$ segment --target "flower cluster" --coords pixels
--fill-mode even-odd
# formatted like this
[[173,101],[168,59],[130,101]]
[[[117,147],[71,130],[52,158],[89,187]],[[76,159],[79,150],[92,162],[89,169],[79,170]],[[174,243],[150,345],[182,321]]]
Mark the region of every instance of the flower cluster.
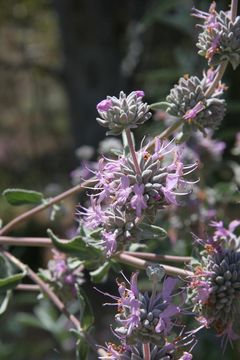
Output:
[[95,186],[94,191],[90,198],[90,207],[79,210],[84,226],[90,229],[102,228],[103,247],[104,247],[108,256],[116,251],[124,248],[129,242],[141,240],[143,234],[140,228],[143,219],[147,216],[154,220],[157,211],[170,204],[178,204],[177,197],[181,195],[185,195],[191,192],[191,186],[194,182],[187,179],[188,175],[195,170],[198,164],[184,165],[181,160],[181,149],[173,143],[156,141],[154,153],[150,154],[146,148],[142,148],[137,154],[137,159],[139,166],[140,174],[136,173],[135,165],[131,157],[127,156],[122,156],[115,160],[107,160],[103,158],[99,161],[99,169],[96,175],[98,182]]
[[166,99],[166,110],[170,115],[178,117],[184,120],[183,131],[185,133],[189,133],[193,130],[199,130],[205,133],[205,128],[215,129],[220,125],[225,113],[225,100],[220,98],[225,87],[220,83],[213,93],[213,94],[207,97],[205,95],[206,91],[214,77],[214,70],[211,70],[204,74],[202,81],[196,76],[187,77],[189,76],[182,77],[170,92]]
[[107,135],[120,135],[124,129],[130,129],[135,128],[139,125],[150,119],[151,115],[147,103],[143,103],[142,99],[144,96],[144,92],[141,90],[131,92],[128,96],[122,91],[121,91],[118,98],[114,96],[113,97],[109,96],[104,100],[97,104],[97,110],[100,116],[97,120],[99,124],[110,129],[107,133]]
[[[194,339],[190,336],[183,335],[183,329],[178,337],[171,337],[171,342],[168,338],[172,333],[173,328],[175,328],[176,320],[182,312],[181,308],[173,303],[173,292],[177,284],[178,280],[170,277],[165,277],[160,265],[147,270],[149,276],[153,286],[151,296],[146,291],[144,294],[140,292],[137,286],[137,272],[132,275],[130,282],[125,278],[126,282],[118,282],[119,297],[106,294],[115,300],[118,308],[118,312],[115,318],[118,325],[113,331],[121,341],[121,346],[117,346],[113,344],[107,344],[107,355],[101,359],[139,360],[144,359],[143,354],[142,344],[151,344],[150,350],[151,354],[151,359],[180,359],[184,360],[191,359],[191,354],[185,351],[187,346],[193,343]],[[163,284],[161,291],[157,290],[158,281],[164,276]]]
[[199,264],[194,266],[194,271],[189,288],[192,295],[193,302],[195,303],[195,311],[199,316],[198,320],[202,323],[202,326],[211,327],[215,328],[217,334],[231,341],[239,337],[240,333],[239,321],[240,309],[240,248],[239,243],[240,239],[235,233],[235,229],[240,225],[240,221],[235,220],[230,223],[228,228],[225,228],[222,222],[212,222],[211,224],[215,229],[213,236],[205,240],[197,239],[197,241],[205,247]]
[[82,285],[84,282],[83,266],[79,260],[74,258],[66,257],[66,254],[61,253],[54,249],[53,252],[53,258],[48,263],[48,270],[41,270],[42,275],[50,285],[54,287],[56,292],[60,293],[61,297],[67,301],[71,299],[76,296],[77,292],[77,287]]
[[204,30],[199,34],[197,46],[200,49],[198,53],[206,58],[210,66],[215,66],[226,60],[230,62],[234,69],[239,65],[240,61],[240,17],[238,17],[233,21],[231,20],[229,12],[220,11],[219,14],[216,10],[216,4],[214,1],[211,5],[208,13],[198,10],[194,8],[192,15],[201,19],[204,20],[203,25],[198,25]]
[[[150,360],[191,360],[192,358],[191,353],[184,351],[180,348],[189,344],[184,344],[184,338],[182,344],[179,340],[179,338],[175,338],[172,342],[167,342],[161,346],[154,345],[150,345]],[[108,353],[104,356],[99,357],[99,359],[110,360],[144,360],[145,358],[143,352],[142,343],[138,343],[138,344],[134,346],[128,345],[118,345],[111,343],[107,343],[106,352]]]

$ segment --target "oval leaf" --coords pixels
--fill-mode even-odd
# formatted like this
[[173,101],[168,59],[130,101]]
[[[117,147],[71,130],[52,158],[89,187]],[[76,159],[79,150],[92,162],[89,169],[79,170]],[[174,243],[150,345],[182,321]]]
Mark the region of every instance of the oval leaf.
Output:
[[167,234],[166,230],[158,226],[145,223],[141,223],[141,224],[137,226],[143,231],[143,236],[149,237],[149,235],[154,238],[158,238],[162,239],[166,237],[167,235]]
[[0,278],[0,292],[2,292],[15,288],[22,280],[26,275],[26,272],[22,272],[24,273],[20,273],[9,276],[5,278]]
[[41,203],[43,199],[43,195],[42,193],[30,190],[20,189],[6,189],[2,194],[8,202],[12,205],[19,206],[17,205],[32,204],[37,204]]

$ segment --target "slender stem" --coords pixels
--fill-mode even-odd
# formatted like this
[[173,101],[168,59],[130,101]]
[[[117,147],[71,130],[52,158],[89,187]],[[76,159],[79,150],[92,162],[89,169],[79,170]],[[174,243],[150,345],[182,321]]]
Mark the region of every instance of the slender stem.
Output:
[[150,347],[150,343],[143,343],[143,359],[146,360],[151,360],[151,354]]
[[80,321],[76,318],[76,316],[70,313],[69,312],[64,304],[44,281],[27,265],[23,263],[18,259],[10,253],[7,251],[2,251],[3,255],[6,257],[20,269],[27,272],[27,274],[32,280],[32,281],[38,285],[42,292],[46,294],[47,296],[60,311],[61,312],[71,321],[76,328],[77,329],[82,333],[86,340],[94,351],[102,355],[102,349],[97,349],[94,341],[91,336],[91,335],[88,334],[82,329]]
[[[115,255],[115,258],[121,263],[123,263],[134,267],[140,269],[145,269],[150,265],[153,263],[147,261],[128,254],[128,253],[123,252]],[[192,272],[180,268],[167,265],[161,264],[165,271],[167,275],[174,276],[181,276],[186,277],[191,276],[194,274]]]
[[125,130],[128,143],[129,147],[132,157],[136,172],[139,175],[141,175],[141,169],[140,169],[134,145],[133,143],[131,134],[130,129],[127,129]]
[[[163,261],[168,262],[183,263],[187,263],[191,261],[193,257],[183,256],[164,255],[154,254],[155,253],[142,252],[128,252],[126,251],[125,253],[132,256],[137,256],[135,257],[141,258],[152,261]],[[0,237],[0,241],[1,243],[1,239]]]
[[[161,140],[167,139],[170,135],[172,135],[173,134],[175,130],[176,130],[183,124],[183,120],[181,119],[178,120],[166,129],[159,135],[156,137]],[[149,151],[153,151],[155,146],[155,137],[150,143],[147,149]]]
[[238,0],[232,0],[231,2],[231,6],[230,15],[232,22],[234,22],[236,18],[237,14],[238,2]]
[[15,290],[28,291],[34,292],[38,292],[41,291],[41,287],[40,289],[39,285],[29,284],[20,284],[16,286]]
[[46,209],[68,197],[76,193],[83,191],[85,188],[95,184],[96,183],[96,179],[91,179],[77,185],[62,193],[53,198],[47,202],[36,207],[18,216],[11,221],[3,227],[0,231],[0,235],[3,235],[7,233],[13,229],[16,225],[21,223],[32,217],[34,215]]
[[211,96],[214,92],[216,87],[218,86],[219,82],[222,78],[224,74],[228,64],[228,61],[224,61],[220,66],[219,64],[218,70],[214,79],[210,86],[204,94],[206,98]]
[[52,242],[49,238],[27,237],[16,237],[0,236],[0,245],[8,245],[21,246],[40,247],[51,247],[53,246]]

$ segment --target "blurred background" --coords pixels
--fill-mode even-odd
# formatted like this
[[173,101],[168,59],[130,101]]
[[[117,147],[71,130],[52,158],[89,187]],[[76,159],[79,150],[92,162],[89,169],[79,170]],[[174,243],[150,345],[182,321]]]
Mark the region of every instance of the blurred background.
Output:
[[[198,56],[195,44],[197,37],[196,20],[189,15],[192,5],[207,10],[211,2],[205,0],[195,2],[188,0],[124,0],[120,2],[107,0],[0,0],[0,164],[1,168],[0,187],[1,191],[8,187],[19,187],[42,191],[47,196],[52,196],[80,181],[80,161],[85,158],[95,161],[99,144],[104,139],[105,131],[96,122],[96,104],[108,95],[118,95],[120,90],[127,92],[137,89],[144,89],[147,102],[163,101],[171,88],[183,74],[197,75],[201,77],[203,68],[207,66],[205,60]],[[57,313],[45,300],[37,305],[35,294],[19,294],[10,305],[10,310],[0,318],[0,360],[73,359],[73,345],[68,332],[64,328],[65,320],[61,319],[63,326],[55,326]],[[226,143],[222,164],[210,174],[209,184],[218,184],[224,199],[224,215],[236,216],[235,194],[240,172],[238,153],[231,150],[236,148],[236,133],[240,131],[239,122],[240,106],[239,97],[240,70],[234,71],[229,67],[223,81],[230,87],[226,95],[228,110],[223,124],[216,134],[217,138]],[[77,225],[74,219],[75,207],[79,200],[75,197],[67,200],[59,216],[49,226],[49,215],[44,213],[17,228],[12,235],[25,236],[46,236],[46,228],[50,226],[57,230],[59,236],[68,236]],[[208,333],[197,346],[196,359],[223,359],[239,359],[236,348],[223,355],[216,338]],[[12,248],[16,255],[20,256],[35,269],[46,266],[50,254],[34,249]],[[110,314],[101,319],[103,297],[99,295],[99,303],[95,304],[98,321],[96,326],[98,342],[103,344],[107,339],[103,330],[111,322],[110,309],[105,312]],[[158,134],[163,127],[164,114],[157,113],[137,136],[138,140],[145,134]],[[1,217],[4,223],[17,214],[24,211],[24,207],[12,208],[2,200],[0,205]],[[230,2],[218,0],[217,8],[227,10]],[[92,146],[83,151],[77,150],[84,145]],[[84,284],[88,292],[91,285]],[[229,184],[236,187],[230,191]],[[90,155],[83,155],[86,151],[90,151]],[[34,317],[30,312],[34,306]]]

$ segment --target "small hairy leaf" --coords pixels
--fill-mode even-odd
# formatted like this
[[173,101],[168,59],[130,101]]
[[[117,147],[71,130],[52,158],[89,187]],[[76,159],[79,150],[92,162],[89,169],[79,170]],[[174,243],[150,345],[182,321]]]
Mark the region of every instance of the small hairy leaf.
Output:
[[151,110],[159,110],[166,111],[168,109],[169,105],[169,103],[165,102],[156,102],[158,103],[154,103],[149,106]]

